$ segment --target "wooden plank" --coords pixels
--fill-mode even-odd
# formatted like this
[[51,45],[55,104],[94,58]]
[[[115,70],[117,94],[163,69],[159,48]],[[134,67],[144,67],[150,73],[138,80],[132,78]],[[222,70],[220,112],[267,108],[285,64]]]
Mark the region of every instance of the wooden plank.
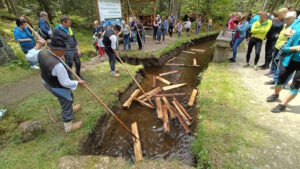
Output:
[[184,64],[171,63],[167,63],[164,65],[169,66],[184,66]]
[[156,86],[156,76],[153,76],[153,83],[152,87],[155,88]]
[[123,108],[126,109],[128,109],[130,106],[133,100],[137,97],[140,92],[140,89],[136,89],[131,95],[127,101],[123,104]]
[[156,79],[167,85],[171,85],[172,83],[169,81],[159,76],[156,76]]
[[189,106],[193,106],[195,101],[196,96],[198,91],[197,89],[193,89],[193,91],[190,97],[188,104]]
[[178,105],[177,105],[176,101],[172,101],[173,104],[180,115],[188,126],[192,125],[191,124],[191,122],[189,120],[184,114]]
[[183,127],[186,133],[189,134],[191,131],[187,124],[185,122],[181,115],[180,115],[174,107],[172,107],[173,111],[174,112],[176,117],[179,121]]
[[196,53],[188,51],[183,51],[181,52],[191,54],[195,55]]
[[161,119],[163,118],[162,112],[161,97],[156,97],[156,99],[154,100],[156,100],[157,114],[158,118]]
[[197,66],[197,61],[194,57],[193,62],[193,66]]
[[133,137],[134,146],[134,150],[136,161],[139,161],[143,160],[142,152],[141,143],[139,139],[140,139],[137,125],[137,122],[135,122],[131,124],[132,131],[134,134],[138,139],[137,139]]
[[162,76],[160,77],[165,76],[172,74],[178,73],[180,71],[177,70],[173,70],[175,71],[171,71],[159,74],[159,76]]
[[168,97],[181,96],[183,96],[187,94],[185,93],[170,93],[168,94],[158,94],[154,96],[157,97],[164,97],[162,96]]
[[186,110],[174,96],[173,99],[176,103],[178,106],[182,111],[187,118],[191,121],[194,119],[191,117],[191,116]]
[[181,87],[187,85],[187,83],[183,83],[179,84],[168,86],[163,87],[163,90],[166,91],[170,90]]
[[139,99],[135,98],[134,100],[138,101],[141,105],[147,108],[154,109],[154,107],[147,103]]
[[174,119],[175,117],[173,110],[172,111],[171,106],[168,101],[166,97],[164,97],[166,96],[162,97],[162,99],[164,102],[166,106],[169,111],[171,119]]
[[170,131],[170,125],[168,117],[167,109],[166,105],[163,105],[162,110],[163,117],[163,121],[164,133],[169,133]]
[[[162,90],[161,87],[158,87],[146,93],[148,98],[150,99],[152,95],[153,98],[153,94],[154,95],[158,93]],[[137,98],[137,99],[141,100],[145,100],[143,99],[147,100],[147,97],[146,99],[145,94],[142,95],[138,97]]]
[[176,80],[176,82],[179,80],[182,74],[182,72],[180,72]]
[[191,50],[204,53],[205,51],[206,50],[199,49],[195,49],[191,48]]
[[169,63],[175,60],[176,58],[177,60],[177,57],[173,57],[173,58],[167,61],[167,63]]

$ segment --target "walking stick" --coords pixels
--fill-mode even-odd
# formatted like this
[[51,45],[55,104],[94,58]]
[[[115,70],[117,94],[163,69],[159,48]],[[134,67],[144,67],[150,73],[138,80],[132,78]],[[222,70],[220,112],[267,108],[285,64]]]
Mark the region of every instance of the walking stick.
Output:
[[[89,85],[85,85],[85,87],[89,92],[89,93],[93,95],[98,102],[100,104],[112,115],[125,130],[131,135],[138,140],[140,139],[138,138],[137,138],[133,132],[125,125],[111,109],[96,95],[88,86]],[[81,81],[82,80],[68,65],[59,58],[56,56],[67,69],[69,71],[76,77],[76,79]],[[35,37],[36,35],[39,39],[40,37],[31,26],[27,24],[28,28],[34,33]]]

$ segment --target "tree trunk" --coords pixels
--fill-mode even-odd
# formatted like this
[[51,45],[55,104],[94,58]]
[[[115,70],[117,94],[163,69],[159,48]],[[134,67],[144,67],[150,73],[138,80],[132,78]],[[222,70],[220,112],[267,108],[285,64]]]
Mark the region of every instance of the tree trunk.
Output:
[[272,14],[277,5],[278,0],[274,0],[276,1],[274,2],[272,7],[271,7],[270,11]]
[[58,1],[60,2],[60,9],[62,14],[67,14],[68,12],[68,8],[66,0],[62,0]]
[[181,0],[174,0],[173,3],[173,10],[172,11],[175,17],[178,19],[180,18],[181,6]]
[[0,0],[0,9],[4,9],[5,8],[5,4],[4,6],[3,0]]
[[9,0],[5,0],[6,7],[8,8],[8,11],[11,15],[13,13],[11,8]]
[[13,13],[14,14],[17,16],[19,16],[19,11],[18,6],[16,2],[16,0],[9,0],[10,5]]

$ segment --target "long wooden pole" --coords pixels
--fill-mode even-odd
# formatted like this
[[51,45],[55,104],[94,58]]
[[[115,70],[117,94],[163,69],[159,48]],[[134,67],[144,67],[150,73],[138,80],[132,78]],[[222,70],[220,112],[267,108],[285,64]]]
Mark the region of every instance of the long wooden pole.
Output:
[[149,99],[151,98],[148,98],[146,93],[140,85],[136,79],[125,65],[121,58],[118,56],[117,57],[121,63],[123,67],[128,73],[134,81],[138,87],[146,97],[149,102],[151,105],[151,106],[155,107],[154,106],[151,100]]
[[[100,104],[112,115],[125,130],[131,135],[135,138],[139,140],[139,138],[135,136],[133,132],[125,125],[123,121],[121,121],[117,115],[100,99],[88,86],[87,84],[85,87],[85,89],[87,89],[90,94],[92,94],[93,98],[94,96],[95,98],[98,102]],[[59,58],[57,57],[61,62],[67,69],[69,71],[75,76],[75,78],[81,81],[82,80],[68,65]],[[38,37],[40,37],[30,25],[27,25],[30,30]]]

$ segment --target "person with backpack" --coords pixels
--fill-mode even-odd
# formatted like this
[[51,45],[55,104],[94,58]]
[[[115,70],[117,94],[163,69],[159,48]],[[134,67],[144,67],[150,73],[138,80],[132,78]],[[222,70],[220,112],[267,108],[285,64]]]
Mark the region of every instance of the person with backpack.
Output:
[[47,20],[48,19],[48,15],[47,12],[41,11],[40,14],[40,18],[38,22],[38,28],[39,26],[38,32],[41,37],[45,40],[49,42],[49,39],[50,41],[52,35],[52,31],[50,26]]

